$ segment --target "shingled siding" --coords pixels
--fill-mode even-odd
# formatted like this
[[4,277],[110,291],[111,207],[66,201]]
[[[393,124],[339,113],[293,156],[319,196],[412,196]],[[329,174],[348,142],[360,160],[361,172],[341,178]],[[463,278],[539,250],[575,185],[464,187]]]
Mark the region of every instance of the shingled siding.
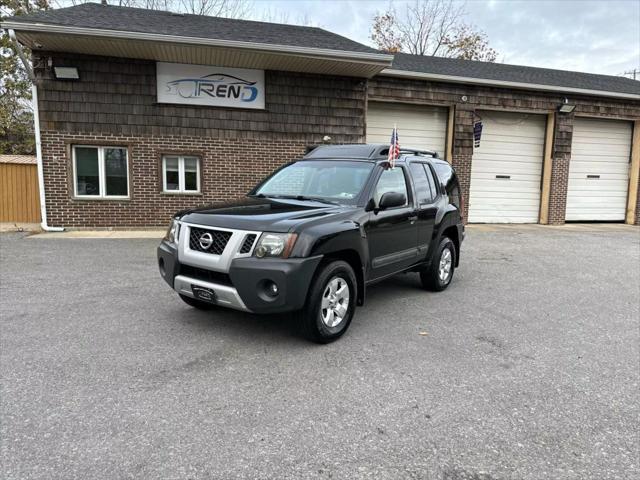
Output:
[[[52,55],[54,65],[72,65],[78,67],[81,80],[76,82],[54,80],[50,72],[38,68],[37,73],[43,78],[39,98],[41,129],[51,131],[78,132],[95,132],[128,135],[186,135],[219,138],[242,138],[267,140],[284,138],[308,142],[321,140],[325,134],[340,142],[360,141],[365,133],[363,116],[365,97],[364,84],[360,79],[269,71],[265,72],[266,96],[266,110],[235,109],[173,105],[156,103],[156,62],[102,57]],[[36,65],[46,65],[46,61],[35,58]]]
[[[359,79],[269,71],[265,72],[266,110],[254,110],[156,104],[155,62],[98,57],[52,55],[54,64],[78,66],[81,80],[77,82],[55,81],[48,70],[41,67],[37,71],[40,78],[39,97],[47,210],[49,224],[69,227],[152,226],[166,225],[171,215],[180,209],[239,197],[264,176],[282,164],[300,157],[306,145],[321,142],[326,134],[339,143],[358,143],[364,141],[365,82]],[[130,168],[130,200],[83,200],[73,198],[71,147],[75,145],[123,145],[128,147]],[[163,153],[198,154],[202,163],[201,195],[162,194],[160,158]],[[35,58],[35,65],[47,65],[46,61]]]
[[[554,160],[552,173],[549,218],[549,223],[556,224],[564,223],[565,214],[569,164],[571,156],[571,143],[574,115],[582,115],[606,118],[640,119],[640,101],[608,99],[597,97],[539,92],[458,84],[452,84],[385,77],[377,77],[369,81],[368,90],[368,100],[404,102],[408,103],[454,107],[455,111],[454,140],[452,162],[459,174],[468,209],[469,190],[473,149],[473,110],[509,110],[545,114],[555,112],[565,97],[569,97],[571,102],[577,104],[573,115],[556,114],[556,118],[552,156]],[[636,224],[640,224],[640,211],[636,209]],[[463,96],[467,96],[466,101],[461,100]]]

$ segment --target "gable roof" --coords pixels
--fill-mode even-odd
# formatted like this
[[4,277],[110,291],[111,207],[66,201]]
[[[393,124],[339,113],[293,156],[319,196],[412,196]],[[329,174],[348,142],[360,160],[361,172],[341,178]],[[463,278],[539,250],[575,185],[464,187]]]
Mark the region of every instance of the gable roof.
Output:
[[23,23],[36,23],[106,30],[122,31],[235,41],[276,45],[283,45],[367,53],[379,55],[384,53],[347,38],[320,28],[224,18],[118,6],[88,3],[65,8],[42,11],[10,18],[5,21]]
[[320,28],[231,19],[89,3],[61,9],[43,11],[5,19],[0,27],[15,31],[15,36],[20,43],[34,50],[140,59],[179,63],[300,72],[370,78],[391,64],[393,56]]
[[510,86],[516,88],[528,88],[536,90],[547,90],[591,94],[601,94],[614,93],[640,100],[640,82],[623,77],[523,66],[448,58],[415,55],[403,53],[396,53],[391,67],[381,73],[395,76],[408,77],[465,83],[473,83],[497,86]]

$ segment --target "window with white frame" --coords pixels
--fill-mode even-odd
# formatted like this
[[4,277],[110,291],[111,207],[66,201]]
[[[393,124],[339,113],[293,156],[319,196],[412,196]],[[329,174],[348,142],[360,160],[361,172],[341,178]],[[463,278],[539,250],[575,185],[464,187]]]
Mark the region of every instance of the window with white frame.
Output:
[[82,198],[129,198],[128,152],[126,147],[73,146],[74,196]]
[[167,193],[196,193],[200,192],[200,158],[193,156],[165,155],[162,158],[162,169],[163,191]]

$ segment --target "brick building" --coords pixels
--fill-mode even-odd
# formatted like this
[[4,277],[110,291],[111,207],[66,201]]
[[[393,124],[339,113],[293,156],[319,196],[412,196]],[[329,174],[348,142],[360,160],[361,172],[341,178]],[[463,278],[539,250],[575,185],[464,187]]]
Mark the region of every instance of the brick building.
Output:
[[162,226],[179,209],[241,196],[262,177],[285,162],[301,157],[306,146],[328,140],[334,143],[387,142],[394,123],[398,125],[401,145],[435,149],[455,166],[461,179],[470,222],[562,223],[566,221],[614,221],[640,223],[638,174],[640,169],[640,82],[618,77],[402,54],[388,55],[322,29],[196,16],[91,4],[9,18],[1,27],[12,30],[18,42],[33,50],[33,71],[36,79],[42,167],[48,225],[64,227]]

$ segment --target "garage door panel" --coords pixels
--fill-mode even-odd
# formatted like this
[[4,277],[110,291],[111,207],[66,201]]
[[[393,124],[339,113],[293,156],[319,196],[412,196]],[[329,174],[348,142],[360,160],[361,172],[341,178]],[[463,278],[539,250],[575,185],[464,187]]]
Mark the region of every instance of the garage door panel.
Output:
[[629,174],[629,165],[632,127],[631,122],[582,118],[574,118],[572,153],[569,168],[569,179],[567,192],[566,221],[605,221],[610,220],[623,221],[625,217]]
[[539,189],[528,189],[524,190],[520,187],[502,187],[498,192],[494,186],[489,186],[487,187],[476,187],[475,190],[478,193],[482,193],[485,198],[504,198],[505,194],[508,194],[514,198],[529,198],[534,200],[539,197]]
[[532,205],[530,195],[529,197],[525,196],[511,197],[506,202],[504,196],[500,197],[487,197],[483,203],[485,209],[496,209],[503,208],[509,210],[520,210],[532,212],[536,210]]
[[502,160],[514,163],[530,163],[532,158],[537,159],[537,154],[542,148],[542,146],[527,146],[512,144],[513,146],[505,144],[494,144],[482,151],[479,156],[484,159],[490,161],[494,160],[498,161]]
[[482,173],[493,174],[492,178],[500,174],[511,174],[513,179],[513,173],[522,174],[538,175],[538,169],[536,164],[532,162],[530,163],[515,162],[511,163],[507,161],[489,161],[473,168],[473,172],[480,174]]
[[610,158],[616,162],[623,162],[627,163],[629,159],[627,156],[629,152],[628,146],[620,145],[616,145],[610,146],[594,144],[585,144],[577,144],[575,150],[572,149],[572,155],[596,158],[603,158],[601,157]]
[[[483,129],[479,147],[474,148],[472,163],[469,208],[469,222],[512,223],[537,223],[539,214],[541,176],[544,145],[545,116],[505,112],[480,112],[483,124]],[[496,176],[507,176],[510,178],[496,178]]]
[[420,106],[405,104],[399,104],[372,101],[368,103],[367,112],[367,143],[389,144],[393,127],[397,124],[399,140],[401,147],[410,147],[434,150],[441,154],[445,151],[448,111],[445,107]]
[[581,162],[576,164],[572,170],[571,168],[570,178],[577,178],[575,179],[583,178],[587,175],[600,175],[601,178],[605,178],[609,175],[622,175],[627,176],[629,168],[628,164],[624,163],[616,163],[614,162],[610,163],[599,161],[601,162]]

